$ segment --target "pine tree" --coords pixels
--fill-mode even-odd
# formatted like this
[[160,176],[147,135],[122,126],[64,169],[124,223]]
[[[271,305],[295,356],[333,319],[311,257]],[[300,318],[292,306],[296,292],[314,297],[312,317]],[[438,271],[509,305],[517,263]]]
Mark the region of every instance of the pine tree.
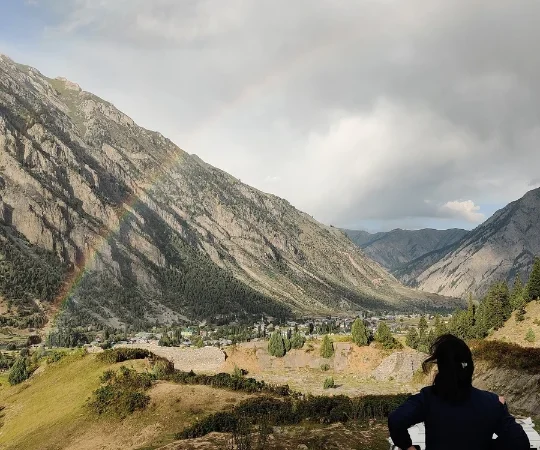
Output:
[[540,258],[536,257],[534,262],[527,286],[527,301],[540,299]]
[[333,356],[334,354],[334,349],[333,344],[328,335],[324,335],[321,346],[320,351],[320,353],[321,357],[325,358],[329,358]]
[[351,331],[352,335],[352,339],[355,344],[359,346],[364,346],[368,345],[369,339],[368,331],[365,326],[363,319],[357,318],[353,323]]
[[427,349],[429,353],[429,351],[435,342],[435,341],[437,338],[437,337],[433,328],[429,330],[427,337]]
[[418,327],[419,335],[420,336],[425,335],[426,332],[428,328],[428,324],[425,316],[423,314],[420,318]]
[[392,349],[401,348],[401,344],[393,337],[389,328],[385,321],[381,321],[378,326],[377,330],[375,334],[375,341],[380,342],[385,349]]
[[436,338],[440,337],[448,332],[446,325],[439,314],[438,313],[435,317],[434,330]]
[[416,328],[414,327],[410,327],[407,334],[406,339],[406,345],[414,349],[417,349],[419,344],[419,336]]
[[271,336],[268,346],[268,351],[271,356],[282,357],[286,354],[286,350],[284,341],[280,331],[274,331]]
[[512,291],[510,297],[510,303],[513,310],[518,310],[522,305],[524,301],[523,293],[524,295],[524,289],[521,278],[519,274],[517,274],[514,280]]

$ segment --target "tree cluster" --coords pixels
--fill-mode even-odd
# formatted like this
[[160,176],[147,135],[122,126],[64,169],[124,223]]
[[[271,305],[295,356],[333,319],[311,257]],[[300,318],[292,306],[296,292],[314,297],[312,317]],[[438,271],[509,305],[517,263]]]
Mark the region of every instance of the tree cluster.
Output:
[[374,339],[377,342],[381,344],[383,348],[388,349],[398,349],[402,348],[401,343],[394,338],[392,334],[390,329],[385,321],[380,321],[375,334]]

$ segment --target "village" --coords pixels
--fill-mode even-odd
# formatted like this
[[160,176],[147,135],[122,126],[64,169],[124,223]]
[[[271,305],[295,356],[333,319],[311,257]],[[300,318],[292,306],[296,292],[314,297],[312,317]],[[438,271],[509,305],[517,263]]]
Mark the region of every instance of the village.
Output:
[[[416,327],[422,315],[418,314],[377,315],[364,313],[354,317],[308,317],[283,323],[274,324],[274,317],[263,317],[250,325],[233,322],[227,325],[213,326],[204,321],[197,325],[162,327],[155,327],[150,331],[141,331],[108,337],[100,333],[96,334],[94,340],[85,346],[90,347],[100,347],[104,348],[115,345],[124,345],[149,344],[170,347],[199,347],[211,346],[220,348],[243,342],[267,340],[274,331],[280,331],[284,337],[289,337],[293,333],[299,333],[306,338],[317,339],[327,334],[331,336],[346,336],[350,335],[353,322],[359,317],[363,319],[367,329],[374,334],[381,321],[385,321],[393,335],[405,335],[410,327]],[[424,316],[429,324],[435,319],[435,315],[429,314]],[[452,315],[448,315],[441,318],[447,324]]]

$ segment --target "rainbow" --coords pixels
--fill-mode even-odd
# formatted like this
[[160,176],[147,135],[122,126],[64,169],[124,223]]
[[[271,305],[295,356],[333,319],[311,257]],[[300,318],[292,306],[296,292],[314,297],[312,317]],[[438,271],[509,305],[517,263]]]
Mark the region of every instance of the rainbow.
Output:
[[[240,106],[255,99],[266,90],[282,83],[296,72],[307,67],[321,56],[332,51],[335,45],[348,39],[356,30],[340,30],[333,38],[314,45],[299,54],[293,55],[280,66],[278,70],[266,74],[260,79],[246,85],[233,100],[217,108],[187,136],[187,142],[192,141],[210,127],[221,120],[231,112],[236,110]],[[97,238],[97,243],[89,246],[64,283],[63,287],[53,303],[57,309],[56,315],[61,311],[62,307],[75,292],[84,278],[89,271],[88,267],[94,262],[105,246],[113,236],[119,233],[122,222],[129,216],[136,205],[145,195],[148,190],[160,184],[174,167],[180,163],[185,154],[180,148],[166,159],[161,167],[144,183],[148,188],[137,187],[134,193],[125,199],[123,211],[118,220],[118,225],[113,229],[100,232]]]

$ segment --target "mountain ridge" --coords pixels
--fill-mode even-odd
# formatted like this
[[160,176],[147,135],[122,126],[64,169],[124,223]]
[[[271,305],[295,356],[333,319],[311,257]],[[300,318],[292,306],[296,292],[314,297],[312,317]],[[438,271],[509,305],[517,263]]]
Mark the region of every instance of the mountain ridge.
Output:
[[516,275],[520,275],[524,282],[531,269],[535,256],[540,255],[540,187],[529,191],[521,198],[510,203],[496,212],[487,220],[468,233],[460,240],[444,249],[437,254],[425,255],[393,272],[397,278],[409,285],[431,292],[437,292],[442,294],[462,297],[469,293],[479,296],[483,295],[493,282],[503,280],[511,283]]
[[4,225],[15,230],[28,241],[28,245],[46,249],[71,271],[84,270],[85,274],[78,285],[67,287],[64,314],[72,323],[97,322],[119,327],[123,324],[162,322],[167,323],[185,319],[262,313],[284,317],[293,313],[327,313],[366,309],[416,309],[427,304],[451,308],[455,301],[407,289],[377,264],[366,258],[339,230],[320,224],[279,197],[259,191],[181,149],[157,132],[145,130],[110,103],[82,90],[79,86],[62,78],[50,79],[31,67],[18,65],[5,56],[0,56],[0,217]]
[[373,234],[365,231],[343,230],[364,252],[368,256],[392,272],[422,256],[432,252],[437,251],[452,244],[460,239],[467,234],[467,230],[457,229],[439,230],[431,228],[427,228],[416,230],[405,230],[400,228],[396,228],[388,232],[379,232]]

